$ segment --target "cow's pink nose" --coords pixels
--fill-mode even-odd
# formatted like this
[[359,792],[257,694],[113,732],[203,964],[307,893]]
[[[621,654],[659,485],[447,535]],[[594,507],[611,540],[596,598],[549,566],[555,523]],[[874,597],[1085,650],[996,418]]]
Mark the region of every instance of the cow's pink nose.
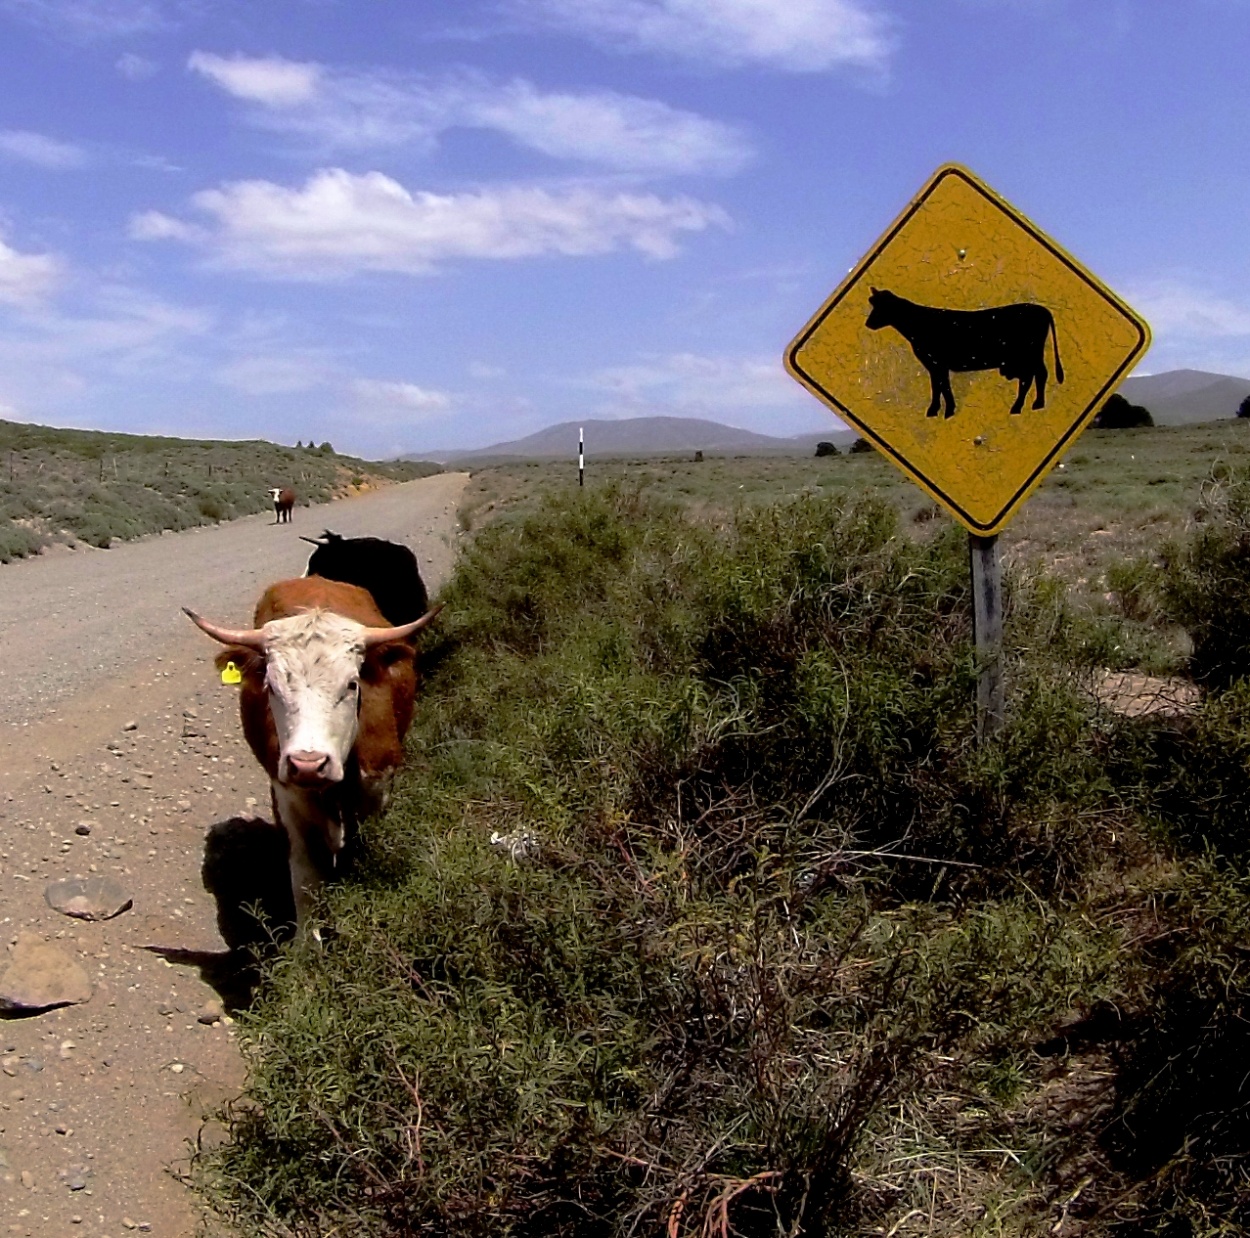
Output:
[[324,780],[327,774],[330,760],[329,754],[304,750],[290,753],[288,760],[295,782],[315,782]]

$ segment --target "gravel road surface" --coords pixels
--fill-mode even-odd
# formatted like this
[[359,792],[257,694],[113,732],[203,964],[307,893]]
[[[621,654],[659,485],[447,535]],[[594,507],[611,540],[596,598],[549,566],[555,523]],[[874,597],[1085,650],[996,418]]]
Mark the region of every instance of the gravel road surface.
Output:
[[[260,517],[97,551],[60,552],[0,568],[0,992],[34,939],[57,946],[92,986],[91,1000],[29,1017],[0,1019],[0,1233],[115,1238],[141,1232],[189,1238],[203,1221],[195,1199],[179,1180],[194,1140],[221,1134],[205,1117],[241,1090],[243,1071],[230,1012],[242,997],[222,932],[230,932],[229,859],[238,840],[280,851],[282,839],[268,824],[267,782],[240,738],[233,690],[222,686],[211,662],[216,647],[179,613],[186,604],[227,625],[244,625],[264,584],[301,573],[311,547],[297,539],[328,526],[344,534],[392,537],[413,546],[432,596],[451,572],[457,541],[456,511],[467,475],[448,473],[312,509],[298,508],[291,526]],[[70,919],[44,901],[50,882],[74,878],[112,878],[134,904],[103,923]]]

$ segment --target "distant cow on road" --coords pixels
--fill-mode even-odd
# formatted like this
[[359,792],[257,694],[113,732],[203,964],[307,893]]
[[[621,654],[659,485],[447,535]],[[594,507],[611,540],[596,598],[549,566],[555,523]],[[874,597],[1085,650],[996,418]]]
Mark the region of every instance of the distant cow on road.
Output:
[[269,491],[274,505],[275,515],[275,523],[291,522],[293,509],[296,499],[295,493],[289,489],[274,488]]
[[871,308],[865,325],[872,331],[891,326],[905,338],[931,378],[932,399],[925,415],[935,417],[944,402],[946,419],[956,411],[949,373],[996,369],[1005,378],[1019,382],[1018,392],[1010,413],[1020,414],[1030,387],[1036,388],[1032,408],[1043,409],[1048,372],[1044,358],[1048,335],[1053,347],[1056,382],[1064,382],[1053,315],[1043,306],[1027,302],[968,312],[921,305],[890,292],[873,288],[869,296]]

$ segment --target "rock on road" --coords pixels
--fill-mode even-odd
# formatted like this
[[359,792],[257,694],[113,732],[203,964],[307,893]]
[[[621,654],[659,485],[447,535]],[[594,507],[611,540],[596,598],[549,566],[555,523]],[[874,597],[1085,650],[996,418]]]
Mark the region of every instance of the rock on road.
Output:
[[[443,474],[323,506],[297,509],[293,524],[276,526],[268,515],[96,551],[59,552],[0,568],[0,984],[36,941],[49,943],[85,972],[93,991],[88,1002],[0,1022],[0,1235],[121,1237],[131,1231],[189,1237],[202,1219],[194,1197],[177,1179],[206,1114],[241,1091],[243,1070],[228,1009],[209,981],[221,982],[227,957],[214,900],[203,885],[206,836],[239,815],[268,814],[267,781],[240,738],[233,690],[223,687],[211,662],[216,647],[179,612],[185,604],[224,624],[245,626],[264,584],[301,573],[311,548],[298,538],[331,527],[344,534],[390,537],[413,547],[432,596],[451,573],[457,542],[456,511],[467,475]],[[67,877],[118,883],[134,905],[102,923],[70,918],[47,905],[45,889]]]

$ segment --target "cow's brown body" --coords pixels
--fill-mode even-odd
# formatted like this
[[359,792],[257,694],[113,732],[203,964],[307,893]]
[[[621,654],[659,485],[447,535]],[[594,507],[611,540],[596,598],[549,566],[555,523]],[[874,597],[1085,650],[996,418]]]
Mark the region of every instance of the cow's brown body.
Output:
[[291,522],[293,509],[296,502],[296,495],[292,489],[281,489],[273,491],[273,497],[275,512],[275,523]]
[[[415,664],[415,646],[407,640],[369,649],[362,666],[360,723],[354,753],[363,779],[370,784],[393,774],[403,761],[403,739],[411,722],[418,680]],[[371,627],[388,626],[369,593],[362,588],[313,576],[287,580],[270,586],[257,604],[252,621],[256,627],[309,610],[326,610]],[[246,650],[226,650],[218,658],[222,663],[242,656],[243,681],[240,687],[240,713],[246,740],[271,779],[277,779],[277,739],[265,686],[264,662]]]
[[[270,777],[275,818],[284,826],[290,840],[292,884],[302,928],[322,871],[332,865],[343,846],[347,828],[384,804],[391,778],[404,759],[403,740],[412,718],[418,679],[415,663],[415,638],[390,641],[367,648],[360,666],[357,733],[340,780],[326,785],[302,785],[282,767],[279,737],[271,706],[265,655],[252,648],[229,644],[217,657],[219,667],[232,660],[241,671],[240,711],[243,730],[249,746]],[[369,592],[356,586],[312,576],[280,582],[267,588],[255,609],[254,624],[260,630],[268,623],[314,612],[341,617],[373,629],[389,627]]]

